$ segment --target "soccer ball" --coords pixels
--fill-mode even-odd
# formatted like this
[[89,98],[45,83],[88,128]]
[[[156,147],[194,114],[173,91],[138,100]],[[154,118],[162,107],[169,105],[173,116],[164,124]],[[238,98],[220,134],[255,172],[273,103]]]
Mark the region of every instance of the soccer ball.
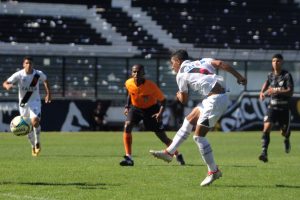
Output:
[[12,133],[17,136],[22,136],[26,135],[32,130],[32,126],[30,118],[21,116],[18,116],[14,117],[10,124],[10,128]]

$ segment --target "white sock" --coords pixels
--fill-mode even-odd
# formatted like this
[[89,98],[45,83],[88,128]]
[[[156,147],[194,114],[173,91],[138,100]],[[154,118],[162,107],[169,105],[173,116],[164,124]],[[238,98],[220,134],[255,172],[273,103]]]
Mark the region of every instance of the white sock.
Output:
[[35,147],[35,140],[34,133],[32,130],[27,136],[29,141],[31,144],[32,148]]
[[199,149],[199,151],[201,155],[203,160],[206,164],[208,168],[208,171],[217,171],[217,169],[218,169],[213,156],[212,149],[209,142],[208,141],[205,137],[195,136],[193,136],[193,138]]
[[181,127],[177,132],[172,141],[172,142],[166,150],[171,154],[174,154],[175,152],[182,143],[187,139],[191,132],[193,128],[193,125],[185,118],[183,123]]
[[40,134],[41,128],[39,125],[38,128],[33,127],[33,130],[35,138],[35,144],[34,142],[35,146],[38,142],[40,145]]

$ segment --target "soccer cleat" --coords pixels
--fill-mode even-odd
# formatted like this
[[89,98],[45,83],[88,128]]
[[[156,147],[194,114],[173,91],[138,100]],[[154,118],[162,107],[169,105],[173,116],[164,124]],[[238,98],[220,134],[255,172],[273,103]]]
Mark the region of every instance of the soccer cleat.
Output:
[[158,151],[152,150],[148,151],[155,157],[159,159],[161,159],[167,162],[171,162],[173,158],[173,155],[172,155],[165,150]]
[[222,178],[222,174],[220,170],[218,168],[217,171],[213,172],[212,171],[208,172],[208,174],[206,178],[201,182],[200,186],[207,186],[214,182],[216,180],[220,178],[221,176]]
[[267,161],[268,163],[268,158],[266,153],[262,153],[259,157],[259,161],[260,160],[266,163]]
[[32,156],[36,157],[37,155],[36,154],[35,147],[33,147],[32,150]]
[[134,166],[134,161],[132,159],[125,155],[124,158],[125,159],[121,161],[120,164],[122,166]]
[[35,147],[35,154],[31,154],[34,156],[38,156],[40,154],[41,150],[40,144],[38,142]]
[[35,151],[35,156],[38,156],[40,154],[41,150],[41,148],[36,148]]
[[179,164],[181,165],[185,165],[185,162],[182,154],[178,154],[177,156],[176,154],[176,159]]
[[291,151],[291,147],[290,142],[288,138],[287,137],[284,141],[285,148],[285,152],[288,153]]

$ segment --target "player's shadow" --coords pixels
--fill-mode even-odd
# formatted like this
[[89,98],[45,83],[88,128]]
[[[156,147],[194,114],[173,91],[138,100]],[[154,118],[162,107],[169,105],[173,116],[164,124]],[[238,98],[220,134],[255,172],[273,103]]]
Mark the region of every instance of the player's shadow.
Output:
[[[163,164],[148,164],[147,166],[153,167],[154,166],[175,166],[173,167],[177,166],[184,167],[184,166],[189,167],[198,167],[198,166],[202,167],[207,166],[203,164],[199,164],[187,163],[184,165],[183,166],[176,163],[177,164],[169,164],[171,165]],[[226,166],[228,166],[236,168],[255,168],[258,166],[252,165],[221,165],[221,167],[224,166],[228,167]]]
[[20,182],[2,181],[4,182],[0,182],[0,185],[22,185],[41,186],[60,186],[58,187],[67,186],[74,186],[80,189],[98,189],[105,190],[108,188],[106,187],[115,186],[119,186],[119,184],[109,184],[109,185],[105,183],[95,183],[77,182],[64,183],[46,182]]
[[121,156],[113,155],[89,155],[85,154],[87,155],[82,155],[68,154],[70,155],[62,154],[53,155],[55,154],[51,155],[43,155],[43,157],[54,157],[52,158],[57,157],[79,157],[88,158],[92,158],[107,157],[119,157]]
[[261,187],[266,188],[286,188],[295,189],[299,189],[300,187],[299,185],[290,185],[280,184],[277,184],[273,185],[268,185],[264,186],[258,185],[215,185],[213,186],[218,187],[235,188],[263,188]]
[[296,189],[300,188],[300,186],[294,185],[289,185],[281,184],[277,184],[274,186],[281,188],[298,188]]

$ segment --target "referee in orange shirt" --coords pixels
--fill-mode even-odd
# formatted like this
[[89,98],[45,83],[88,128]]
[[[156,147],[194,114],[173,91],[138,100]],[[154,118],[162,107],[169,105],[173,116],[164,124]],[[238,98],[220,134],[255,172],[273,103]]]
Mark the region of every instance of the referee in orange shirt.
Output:
[[[166,100],[164,95],[157,85],[151,81],[144,78],[145,73],[144,66],[140,64],[132,65],[132,78],[130,78],[125,82],[125,86],[128,92],[127,103],[124,110],[124,113],[127,117],[124,126],[123,141],[126,155],[125,155],[123,160],[120,163],[121,166],[133,166],[134,162],[132,156],[132,130],[133,126],[138,125],[142,119],[146,130],[153,131],[156,135],[165,145],[169,146],[173,141],[167,136],[162,123],[162,115],[165,109],[166,105]],[[182,154],[177,153],[176,151],[175,155],[177,160],[181,166],[185,164]]]

